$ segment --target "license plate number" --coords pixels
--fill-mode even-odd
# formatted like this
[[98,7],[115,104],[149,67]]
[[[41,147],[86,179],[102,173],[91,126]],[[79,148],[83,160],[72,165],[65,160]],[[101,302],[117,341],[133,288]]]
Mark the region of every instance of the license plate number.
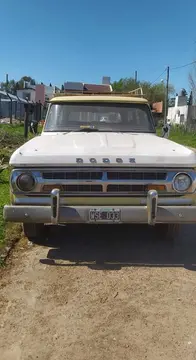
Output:
[[92,222],[120,222],[121,220],[121,214],[119,209],[91,209],[89,212],[89,221]]

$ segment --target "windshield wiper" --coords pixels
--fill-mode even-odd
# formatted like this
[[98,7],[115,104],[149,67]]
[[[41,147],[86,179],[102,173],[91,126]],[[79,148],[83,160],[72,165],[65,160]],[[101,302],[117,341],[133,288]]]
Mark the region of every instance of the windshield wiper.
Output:
[[81,129],[74,130],[74,132],[99,132],[100,130],[96,128],[92,127],[85,127],[83,128],[79,128]]

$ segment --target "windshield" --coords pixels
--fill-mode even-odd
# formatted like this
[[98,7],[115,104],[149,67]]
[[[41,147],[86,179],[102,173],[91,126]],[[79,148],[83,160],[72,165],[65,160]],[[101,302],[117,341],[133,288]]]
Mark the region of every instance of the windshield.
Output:
[[141,104],[131,103],[127,104],[121,103],[117,104],[101,103],[86,103],[71,103],[51,104],[47,117],[44,131],[49,132],[83,131],[92,131],[135,132],[155,132],[152,118],[150,110],[147,104]]

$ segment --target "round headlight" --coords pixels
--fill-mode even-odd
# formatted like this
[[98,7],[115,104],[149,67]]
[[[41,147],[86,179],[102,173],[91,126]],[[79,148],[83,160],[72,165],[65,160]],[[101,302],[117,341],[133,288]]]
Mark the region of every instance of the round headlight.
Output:
[[192,183],[192,180],[189,175],[182,173],[180,173],[175,176],[173,184],[174,189],[178,192],[186,192],[190,187]]
[[34,188],[35,184],[35,180],[33,176],[30,174],[24,173],[19,176],[17,180],[17,184],[18,188],[22,191],[30,191]]

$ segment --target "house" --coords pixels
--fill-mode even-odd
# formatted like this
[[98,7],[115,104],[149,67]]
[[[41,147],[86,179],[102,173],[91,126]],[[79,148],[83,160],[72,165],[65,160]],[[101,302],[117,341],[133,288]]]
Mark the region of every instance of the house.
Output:
[[17,90],[17,96],[20,98],[27,100],[31,102],[35,102],[35,100],[36,92],[35,87],[33,88],[26,88],[19,90]]
[[[51,100],[51,99],[58,90],[57,90],[56,86],[52,86],[51,83],[49,86],[45,85],[44,85],[45,101],[47,101]],[[60,90],[59,91],[60,93]]]
[[190,113],[190,111],[191,105],[187,105],[187,96],[180,94],[181,95],[176,95],[175,102],[174,106],[168,108],[168,113],[167,118],[171,123],[180,125],[184,125],[187,123]]
[[171,124],[178,125],[182,125],[187,126],[193,129],[194,128],[195,130],[196,124],[196,106],[194,105],[189,105],[187,100],[187,96],[186,96],[181,93],[180,95],[176,95],[175,102],[174,106],[169,107],[168,110],[167,120],[171,122]]
[[52,86],[51,83],[49,86],[42,84],[32,85],[25,83],[25,87],[23,89],[19,90],[17,90],[17,96],[30,102],[39,102],[39,101],[43,104],[48,101],[53,97],[55,93],[60,92],[60,88],[59,90],[56,86]]

